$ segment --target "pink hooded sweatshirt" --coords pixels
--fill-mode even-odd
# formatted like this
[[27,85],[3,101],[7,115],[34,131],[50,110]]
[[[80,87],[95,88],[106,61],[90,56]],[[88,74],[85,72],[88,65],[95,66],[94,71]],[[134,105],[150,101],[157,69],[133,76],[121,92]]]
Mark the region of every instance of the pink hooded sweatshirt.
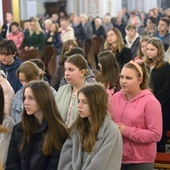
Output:
[[126,164],[131,163],[153,163],[155,159],[156,155],[156,143],[161,139],[162,133],[162,116],[161,105],[151,92],[147,89],[142,91],[128,102],[122,90],[113,95],[110,100],[110,112],[115,123],[123,123],[126,127],[122,135],[123,139],[123,154],[122,163]]

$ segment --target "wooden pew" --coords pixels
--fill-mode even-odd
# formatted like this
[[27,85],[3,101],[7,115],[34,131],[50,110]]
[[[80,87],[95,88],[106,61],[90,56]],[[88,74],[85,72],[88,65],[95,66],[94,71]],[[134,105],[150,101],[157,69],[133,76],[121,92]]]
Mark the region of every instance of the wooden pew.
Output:
[[157,152],[155,161],[154,166],[155,169],[160,169],[169,170],[170,168],[170,153],[163,153]]
[[55,47],[49,46],[45,46],[44,49],[44,63],[47,71],[50,76],[54,76],[53,75],[55,72],[57,68],[56,65],[57,52]]
[[41,59],[42,56],[41,55],[40,51],[37,49],[35,49],[27,51],[24,49],[20,49],[22,50],[18,50],[19,57],[23,60],[21,61],[26,61],[27,60],[36,58]]
[[87,59],[92,70],[93,69],[97,69],[98,68],[97,64],[98,66],[98,61],[97,57],[100,52],[104,49],[104,43],[105,39],[100,37],[96,37],[92,39],[91,42],[91,46]]

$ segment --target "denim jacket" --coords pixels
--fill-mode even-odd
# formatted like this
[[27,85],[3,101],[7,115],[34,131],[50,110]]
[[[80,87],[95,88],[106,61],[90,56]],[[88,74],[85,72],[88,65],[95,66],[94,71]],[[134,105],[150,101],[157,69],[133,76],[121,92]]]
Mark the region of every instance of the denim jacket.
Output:
[[[15,122],[15,123],[19,123],[21,120],[21,116],[23,108],[23,92],[24,88],[23,88],[19,90],[15,95],[12,102],[11,115],[11,116]],[[52,91],[54,95],[55,98],[57,94],[57,93],[54,88],[51,87]]]

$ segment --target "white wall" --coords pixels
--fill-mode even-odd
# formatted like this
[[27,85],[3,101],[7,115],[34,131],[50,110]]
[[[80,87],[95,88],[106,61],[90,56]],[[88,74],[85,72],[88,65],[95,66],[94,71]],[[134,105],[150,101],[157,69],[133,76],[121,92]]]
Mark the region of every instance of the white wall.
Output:
[[20,12],[21,20],[26,20],[30,18],[31,17],[36,17],[37,15],[37,9],[36,0],[20,0]]
[[0,25],[3,25],[3,13],[2,4],[2,0],[0,0]]
[[111,16],[113,17],[117,17],[118,12],[122,9],[122,1],[120,0],[110,0],[111,2]]
[[[102,17],[108,12],[114,17],[116,17],[118,12],[122,9],[122,0],[67,0],[67,4],[66,9],[68,14],[73,13],[77,14],[78,15],[82,13],[86,13],[87,15],[91,15],[94,17],[98,16]],[[25,20],[32,16],[37,16],[37,14],[41,14],[45,13],[44,3],[47,2],[55,2],[59,0],[20,0],[21,20]],[[141,9],[138,10],[143,10],[146,12],[150,11],[148,10],[154,7],[158,7],[158,0],[127,0],[128,11],[129,10],[131,11],[137,8],[137,7]],[[2,0],[0,0],[0,11],[2,11]],[[3,14],[0,14],[0,21],[4,20],[3,19]]]
[[155,8],[158,7],[158,0],[144,0],[144,11],[148,13],[151,8]]
[[[93,17],[100,16],[98,17],[103,17],[105,14],[109,12],[114,17],[116,17],[119,10],[121,10],[122,6],[122,4],[121,0],[83,0],[68,0],[67,3],[67,8],[68,14],[70,13],[74,13],[80,15],[78,14],[85,13],[88,15],[92,15]],[[78,2],[79,6],[79,10],[77,10],[77,4]],[[77,3],[76,2],[77,1]]]
[[67,3],[66,10],[68,14],[76,12],[74,10],[74,0],[67,0]]

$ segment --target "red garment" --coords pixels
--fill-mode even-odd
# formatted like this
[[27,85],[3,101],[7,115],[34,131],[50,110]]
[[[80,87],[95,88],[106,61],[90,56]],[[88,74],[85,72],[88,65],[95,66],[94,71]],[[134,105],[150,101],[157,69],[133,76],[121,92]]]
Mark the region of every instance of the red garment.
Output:
[[24,34],[20,31],[16,32],[18,33],[14,33],[10,32],[7,36],[8,41],[9,40],[13,40],[18,50],[19,49],[22,47],[23,40],[24,38]]

